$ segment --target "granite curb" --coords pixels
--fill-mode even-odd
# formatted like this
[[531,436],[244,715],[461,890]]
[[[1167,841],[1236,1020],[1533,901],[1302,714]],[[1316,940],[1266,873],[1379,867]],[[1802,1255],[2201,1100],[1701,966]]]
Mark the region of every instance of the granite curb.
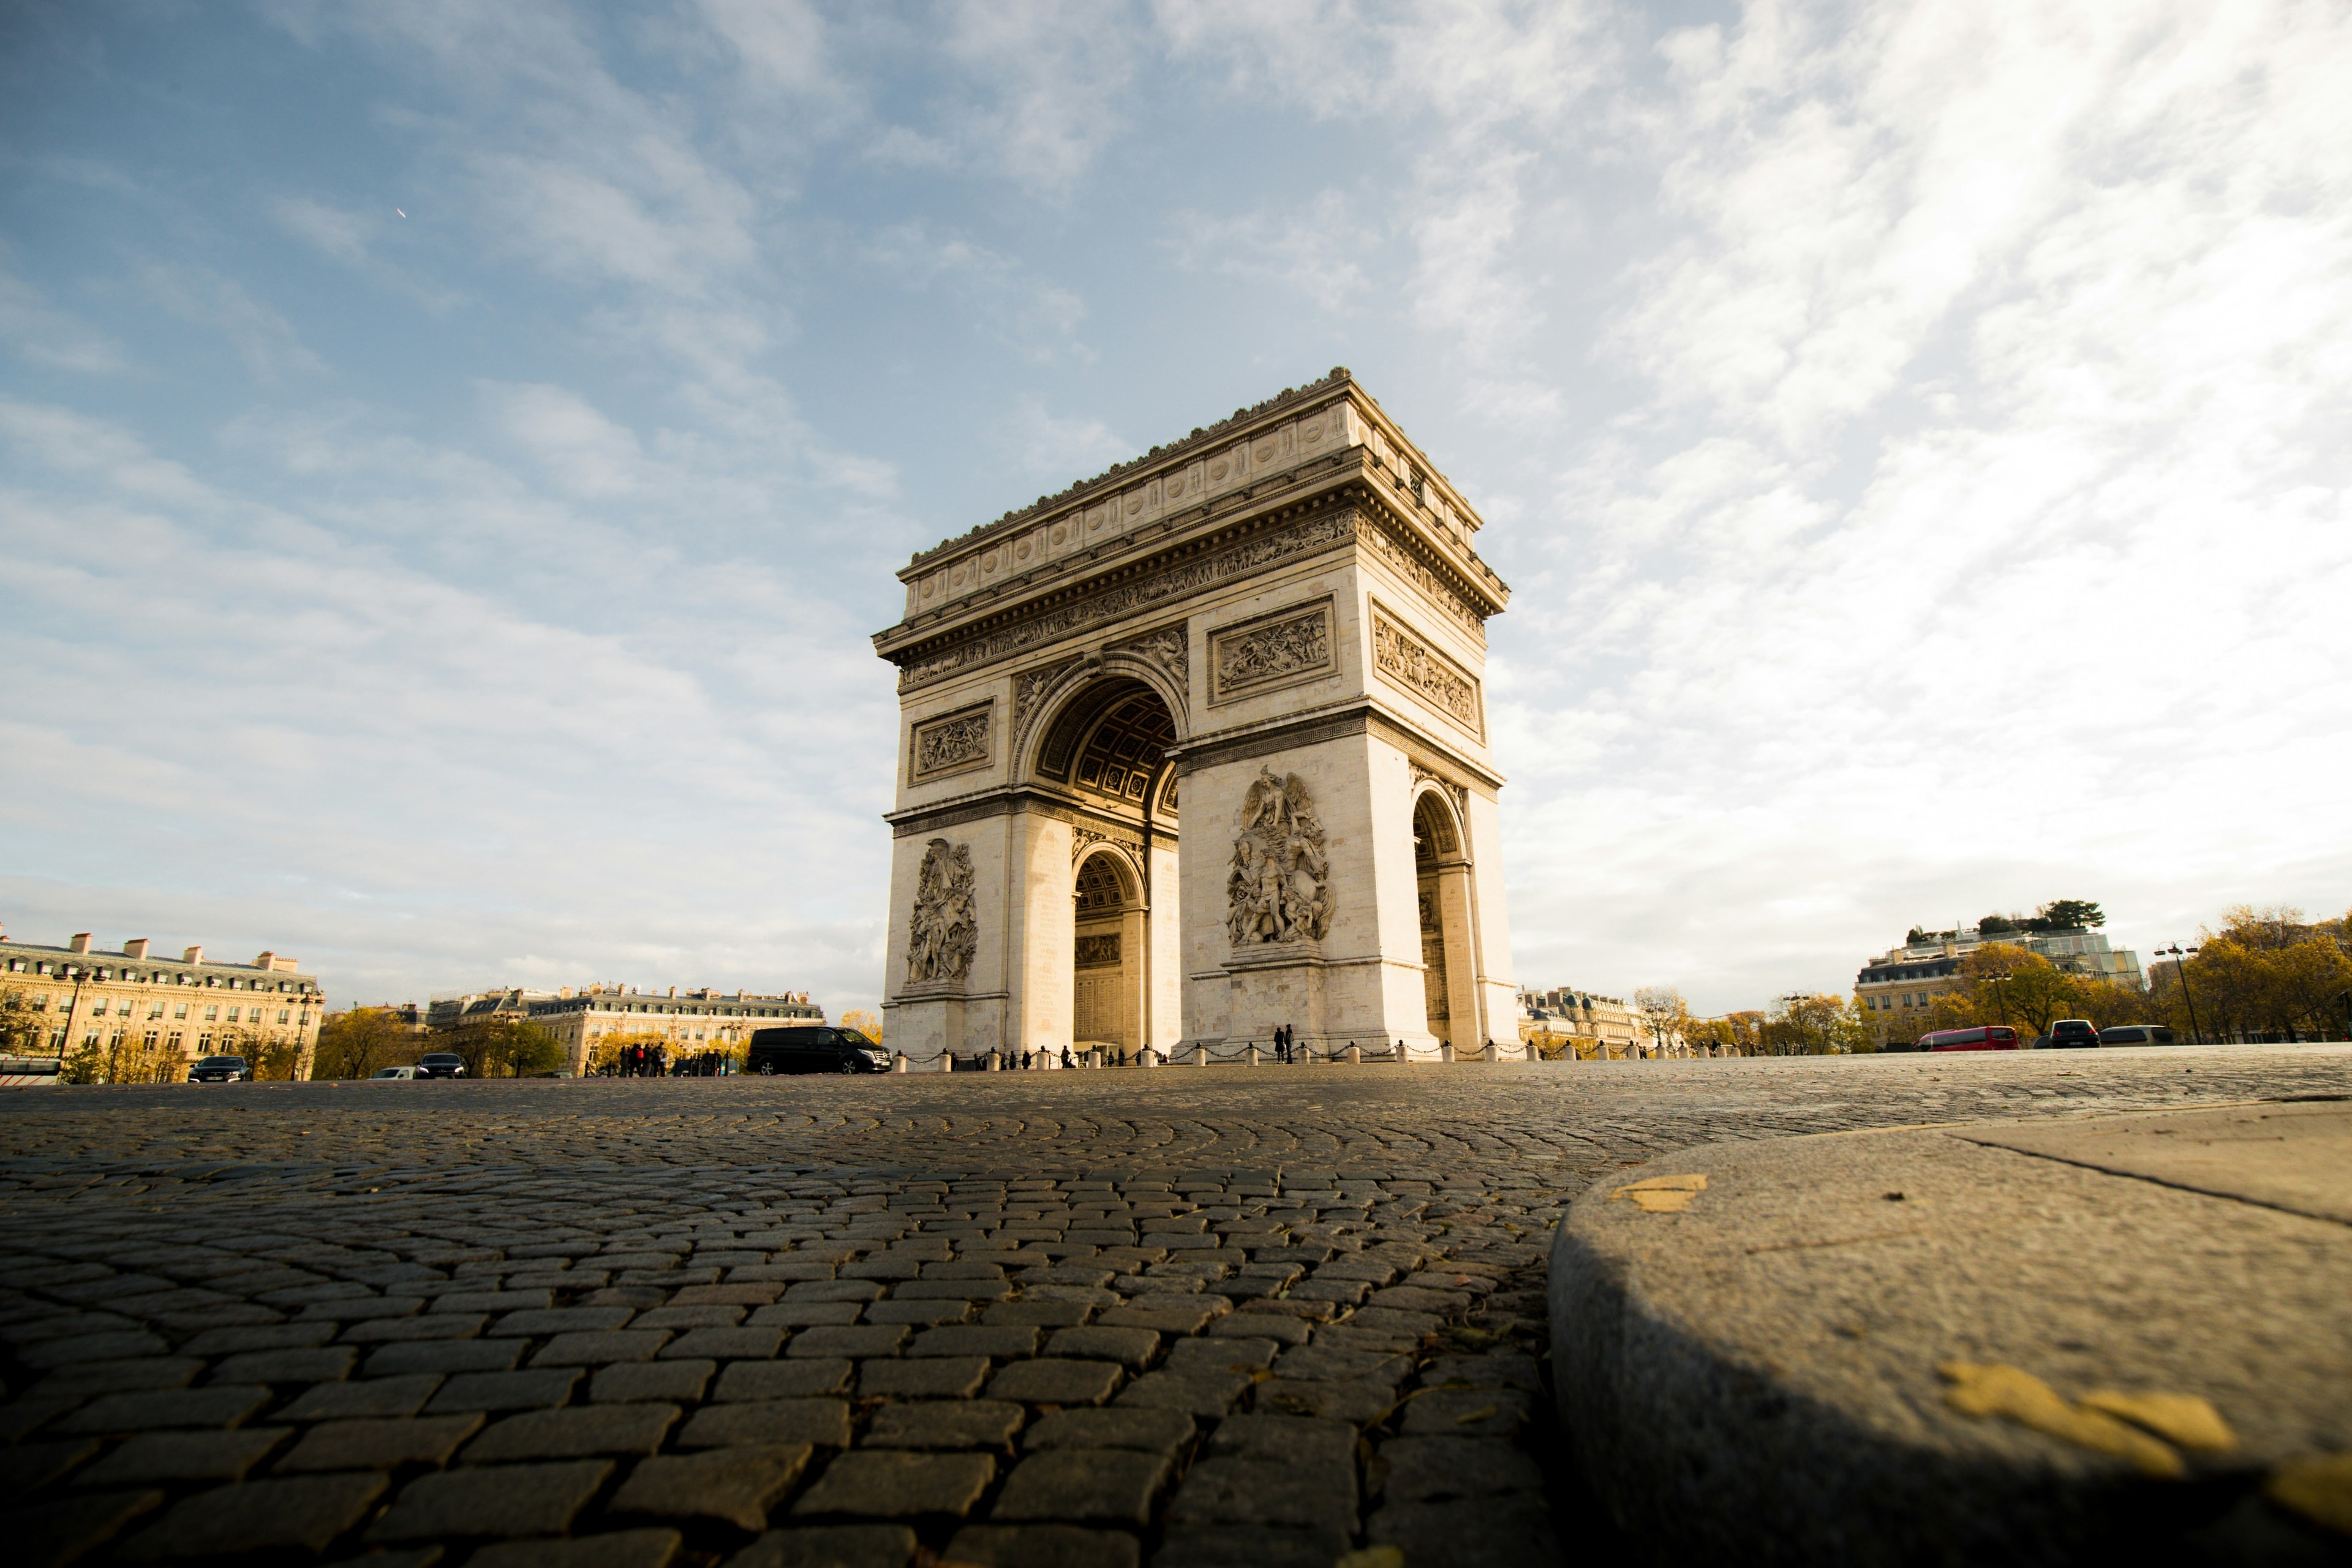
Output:
[[2352,1546],[2284,1480],[2352,1450],[2352,1106],[2337,1101],[1868,1131],[1701,1146],[1622,1170],[1578,1196],[1555,1234],[1549,1280],[1558,1409],[1584,1479],[1623,1531],[1659,1560],[1681,1563],[2074,1563],[2131,1550],[2148,1562],[2343,1562]]

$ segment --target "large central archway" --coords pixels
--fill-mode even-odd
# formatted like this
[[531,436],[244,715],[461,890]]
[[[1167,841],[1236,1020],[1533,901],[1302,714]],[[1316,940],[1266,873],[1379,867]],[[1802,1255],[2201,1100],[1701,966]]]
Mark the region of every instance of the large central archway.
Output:
[[[1100,1050],[1107,1060],[1135,1060],[1146,1048],[1162,1058],[1171,1051],[1182,1027],[1179,962],[1177,790],[1167,752],[1180,741],[1178,723],[1167,700],[1146,679],[1108,669],[1087,668],[1052,695],[1050,713],[1036,728],[1032,778],[1038,790],[1059,795],[1071,814],[1067,1012],[1048,994],[1030,1012],[1033,1039],[1039,1026],[1080,1052]],[[1040,949],[1060,946],[1057,931],[1041,930],[1034,936]]]

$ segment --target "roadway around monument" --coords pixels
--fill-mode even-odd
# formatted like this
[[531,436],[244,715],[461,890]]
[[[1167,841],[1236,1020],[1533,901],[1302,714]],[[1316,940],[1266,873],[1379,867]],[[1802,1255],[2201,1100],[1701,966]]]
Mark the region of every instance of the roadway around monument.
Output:
[[[2352,1050],[2339,1046],[1590,1064],[1181,1068],[822,1079],[247,1085],[28,1090],[0,1099],[0,1289],[6,1292],[0,1469],[11,1554],[26,1563],[368,1560],[375,1568],[856,1564],[1549,1564],[1597,1552],[1645,1556],[1672,1539],[1642,1478],[1708,1454],[1706,1433],[1656,1434],[1675,1453],[1633,1465],[1620,1419],[1569,1386],[1567,1431],[1554,1411],[1553,1344],[1566,1370],[1610,1324],[1570,1316],[1548,1271],[1559,1217],[1623,1228],[1638,1247],[1749,1225],[1767,1268],[1702,1324],[1800,1380],[1834,1341],[1896,1358],[1935,1410],[1938,1363],[2015,1363],[2075,1398],[2101,1341],[2227,1300],[2230,1276],[2199,1261],[2289,1245],[2263,1230],[2340,1223],[2092,1165],[2180,1156],[2060,1148],[2107,1117],[2352,1094]],[[1977,1254],[2019,1226],[1976,1163],[2067,1185],[2072,1215],[2110,1210],[2174,1235],[2174,1255],[2111,1271],[2089,1250],[2046,1335],[2093,1349],[2032,1363],[2033,1295],[1953,1297],[1983,1321],[1940,1322],[1901,1279],[1843,1276],[1881,1315],[1843,1338],[1825,1304],[1784,1301],[1791,1269],[1869,1250],[1776,1246],[1854,1196],[1788,1203],[1790,1161],[1826,1161],[1868,1186],[1890,1163],[1918,1168],[1921,1206],[1871,1200],[1916,1226],[1988,1193]],[[2200,1385],[2192,1346],[2163,1366],[2165,1387],[2215,1399],[2251,1448],[2294,1444],[2307,1354],[2250,1342]],[[2110,1474],[2127,1460],[2067,1449],[2037,1429],[1954,1418],[1935,1440],[1977,1443],[2023,1473]],[[2150,1315],[2115,1301],[2105,1331],[2085,1321],[2107,1279],[2178,1298]],[[1633,1203],[1616,1187],[1713,1171],[1706,1191]],[[2288,1512],[2261,1514],[2272,1550],[2326,1550]],[[1774,1173],[1784,1199],[1741,1218],[1741,1173]],[[1868,1468],[1850,1453],[1781,1450],[1771,1460]],[[2238,1393],[2269,1376],[2289,1389],[2268,1415]],[[1729,1529],[1741,1521],[1734,1488],[1711,1504]]]

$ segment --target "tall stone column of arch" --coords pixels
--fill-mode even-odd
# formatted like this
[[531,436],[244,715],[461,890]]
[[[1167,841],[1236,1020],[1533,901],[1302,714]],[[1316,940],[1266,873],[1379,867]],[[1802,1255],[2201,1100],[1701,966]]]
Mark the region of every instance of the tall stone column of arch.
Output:
[[1497,807],[1483,686],[1486,620],[1504,609],[1508,592],[1473,548],[1481,520],[1344,368],[919,554],[901,573],[907,611],[875,644],[898,668],[901,717],[885,1008],[889,1042],[918,1069],[1094,1043],[1128,1060],[1234,1061],[1286,1025],[1312,1053],[1399,1051],[1413,1061],[1517,1043]]

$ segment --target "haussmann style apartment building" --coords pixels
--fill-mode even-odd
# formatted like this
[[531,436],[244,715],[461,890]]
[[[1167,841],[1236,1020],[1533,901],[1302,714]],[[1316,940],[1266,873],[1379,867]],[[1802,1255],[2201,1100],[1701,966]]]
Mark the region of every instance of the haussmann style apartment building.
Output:
[[1657,1047],[1647,1037],[1647,1019],[1622,1000],[1565,987],[1520,993],[1520,1028],[1522,1040],[1535,1039],[1546,1034],[1566,1038],[1578,1058],[1606,1059],[1633,1058]]
[[300,972],[295,959],[265,950],[250,964],[207,961],[201,946],[188,947],[177,960],[152,955],[149,939],[128,941],[120,952],[97,949],[89,933],[77,933],[64,948],[0,939],[0,985],[16,993],[39,1025],[37,1053],[66,1058],[84,1050],[109,1052],[134,1043],[187,1063],[214,1053],[255,1057],[274,1047],[292,1047],[295,1079],[309,1077],[324,1004],[316,976]]
[[824,1024],[825,1015],[804,992],[776,994],[725,994],[707,987],[682,993],[673,985],[665,995],[626,985],[593,984],[583,988],[562,987],[553,992],[509,988],[433,998],[428,1010],[429,1026],[437,1033],[503,1016],[531,1024],[554,1034],[572,1074],[583,1073],[597,1041],[608,1036],[657,1036],[673,1058],[703,1049],[740,1047],[755,1028],[793,1023]]
[[2144,991],[2147,984],[2134,950],[2113,948],[2104,931],[2076,928],[2043,931],[2007,929],[1986,932],[1977,926],[1937,932],[1925,932],[1868,962],[1858,973],[1854,995],[1877,1042],[1914,1039],[1936,997],[1964,989],[1961,962],[1986,943],[1998,942],[2021,947],[2044,958],[2060,969]]

